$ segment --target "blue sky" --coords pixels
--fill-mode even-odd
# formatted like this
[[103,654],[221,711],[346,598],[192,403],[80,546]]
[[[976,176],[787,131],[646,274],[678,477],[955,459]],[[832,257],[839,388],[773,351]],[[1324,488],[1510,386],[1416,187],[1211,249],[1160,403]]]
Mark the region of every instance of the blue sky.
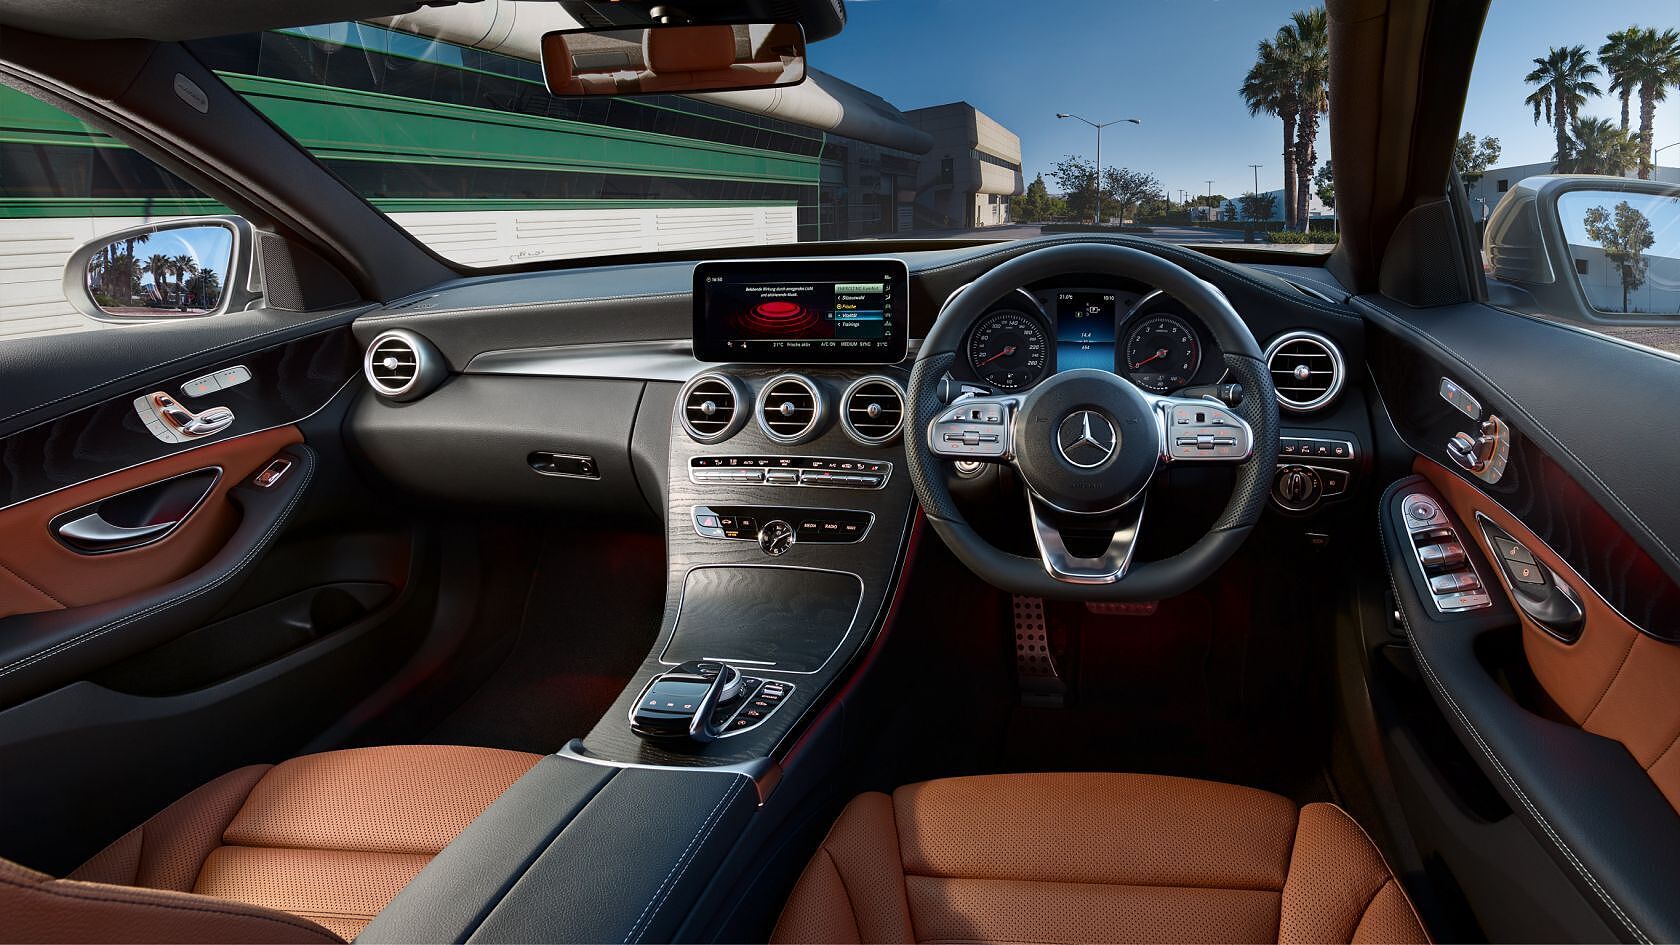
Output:
[[[1053,118],[1056,112],[1075,112],[1095,121],[1138,116],[1143,125],[1117,125],[1103,132],[1103,163],[1149,170],[1171,191],[1205,192],[1210,178],[1215,193],[1240,194],[1252,188],[1251,163],[1260,163],[1260,189],[1276,189],[1281,181],[1282,124],[1269,116],[1251,118],[1236,91],[1253,59],[1255,44],[1310,0],[858,0],[848,0],[849,24],[842,34],[811,47],[813,66],[877,93],[904,109],[966,99],[1021,136],[1026,177],[1048,169],[1067,152],[1094,155],[1095,132],[1081,123]],[[1680,0],[1494,0],[1467,103],[1464,129],[1503,140],[1502,165],[1549,160],[1554,149],[1549,128],[1532,124],[1522,77],[1549,45],[1584,44],[1594,51],[1608,32],[1632,24],[1680,28]],[[1680,141],[1680,93],[1674,92],[1657,110],[1657,146]],[[1588,114],[1618,117],[1619,102],[1607,96],[1589,102]],[[1661,154],[1662,164],[1680,164],[1680,147]],[[1320,133],[1320,159],[1330,154],[1328,133]]]

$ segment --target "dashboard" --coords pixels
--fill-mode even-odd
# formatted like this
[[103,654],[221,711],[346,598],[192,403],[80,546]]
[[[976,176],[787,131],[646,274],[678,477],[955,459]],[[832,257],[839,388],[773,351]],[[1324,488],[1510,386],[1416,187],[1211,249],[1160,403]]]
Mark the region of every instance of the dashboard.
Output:
[[1057,372],[1091,368],[1117,373],[1141,388],[1158,393],[1172,393],[1191,386],[1219,383],[1225,373],[1224,359],[1204,324],[1173,297],[1147,286],[1094,276],[1071,278],[1024,287],[997,301],[977,320],[967,336],[956,375],[999,391],[1025,391]]

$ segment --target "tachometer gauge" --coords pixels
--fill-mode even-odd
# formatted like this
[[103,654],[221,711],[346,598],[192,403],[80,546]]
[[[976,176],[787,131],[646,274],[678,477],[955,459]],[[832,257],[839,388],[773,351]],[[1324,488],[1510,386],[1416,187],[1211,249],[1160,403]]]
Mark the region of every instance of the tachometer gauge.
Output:
[[983,383],[1002,390],[1018,390],[1036,383],[1043,377],[1047,366],[1048,340],[1044,330],[1038,321],[1026,313],[1014,310],[1000,310],[984,317],[974,328],[969,343],[969,362],[976,375]]
[[1127,331],[1124,348],[1125,372],[1131,381],[1141,387],[1158,392],[1171,391],[1188,385],[1200,366],[1201,346],[1197,335],[1185,321],[1173,315],[1151,315],[1143,318]]

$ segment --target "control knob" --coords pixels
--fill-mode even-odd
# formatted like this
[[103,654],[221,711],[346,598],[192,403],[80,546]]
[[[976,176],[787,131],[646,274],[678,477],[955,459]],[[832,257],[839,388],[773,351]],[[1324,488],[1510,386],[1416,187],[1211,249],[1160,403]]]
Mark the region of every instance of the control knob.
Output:
[[1279,468],[1273,486],[1273,497],[1282,507],[1295,511],[1303,511],[1316,505],[1322,493],[1322,481],[1316,471],[1306,466],[1292,465]]

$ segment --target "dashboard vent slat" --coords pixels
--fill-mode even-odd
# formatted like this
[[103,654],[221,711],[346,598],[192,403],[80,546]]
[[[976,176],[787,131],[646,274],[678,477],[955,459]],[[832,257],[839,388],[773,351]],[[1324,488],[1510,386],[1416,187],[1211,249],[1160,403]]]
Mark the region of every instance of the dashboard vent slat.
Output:
[[893,442],[902,431],[906,406],[906,395],[896,382],[884,376],[874,375],[861,378],[848,387],[840,402],[840,420],[847,434],[858,443],[868,446],[881,446]]
[[730,376],[714,372],[709,372],[695,377],[686,384],[677,399],[679,421],[691,438],[702,443],[717,443],[734,435],[745,422],[746,412],[742,408],[748,397],[740,382]]
[[1280,405],[1286,409],[1300,413],[1315,411],[1329,405],[1339,393],[1345,381],[1345,366],[1339,349],[1326,337],[1310,331],[1291,331],[1273,340],[1266,350],[1265,359]]
[[406,401],[417,399],[434,389],[447,377],[448,372],[442,357],[424,337],[405,329],[393,329],[376,336],[366,350],[363,363],[364,377],[378,395],[389,400]]
[[761,430],[772,440],[785,444],[801,443],[811,438],[820,430],[826,409],[821,391],[811,379],[799,374],[784,374],[771,379],[760,391],[756,413]]

